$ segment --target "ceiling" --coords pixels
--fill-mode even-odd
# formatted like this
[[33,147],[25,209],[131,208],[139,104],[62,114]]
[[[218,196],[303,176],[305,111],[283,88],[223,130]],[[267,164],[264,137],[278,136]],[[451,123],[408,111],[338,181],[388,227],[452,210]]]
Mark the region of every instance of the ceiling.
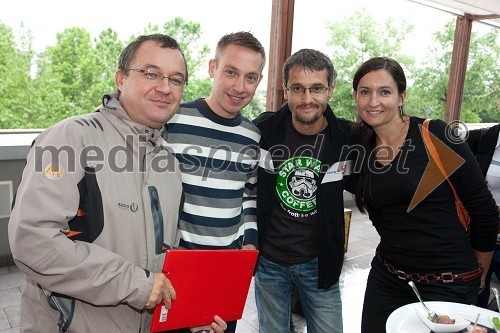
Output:
[[[500,0],[409,0],[411,1],[459,15],[469,14],[476,15],[496,15],[500,16]],[[480,20],[485,23],[500,27],[500,17],[483,20]]]

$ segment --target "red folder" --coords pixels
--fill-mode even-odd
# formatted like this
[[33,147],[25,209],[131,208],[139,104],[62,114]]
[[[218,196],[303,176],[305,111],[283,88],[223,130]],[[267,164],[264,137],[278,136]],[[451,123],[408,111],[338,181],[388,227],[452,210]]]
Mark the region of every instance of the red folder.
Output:
[[217,315],[227,322],[241,319],[258,254],[258,250],[169,250],[166,254],[163,269],[164,274],[171,282],[176,292],[176,300],[172,300],[172,305],[170,309],[166,309],[163,303],[157,306],[154,310],[150,332],[157,332],[181,328],[193,327],[211,324],[214,320],[214,316]]

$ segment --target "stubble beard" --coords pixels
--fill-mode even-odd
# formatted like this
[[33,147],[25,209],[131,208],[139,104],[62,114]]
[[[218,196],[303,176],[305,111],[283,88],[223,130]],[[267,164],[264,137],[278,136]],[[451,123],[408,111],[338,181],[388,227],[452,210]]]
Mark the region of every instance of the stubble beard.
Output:
[[315,113],[314,115],[304,116],[297,114],[296,117],[297,122],[299,122],[307,125],[312,124],[319,120],[322,116],[322,114],[320,113]]

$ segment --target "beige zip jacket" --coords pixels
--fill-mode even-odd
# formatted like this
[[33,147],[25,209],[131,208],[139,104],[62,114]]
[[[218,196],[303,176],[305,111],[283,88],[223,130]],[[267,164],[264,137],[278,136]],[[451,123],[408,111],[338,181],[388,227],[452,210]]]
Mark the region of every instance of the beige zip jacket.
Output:
[[15,262],[26,275],[21,304],[21,332],[149,332],[150,315],[144,308],[153,287],[153,272],[161,272],[165,249],[174,247],[178,241],[177,232],[178,215],[182,194],[182,186],[176,160],[166,148],[160,130],[132,122],[122,108],[115,94],[103,96],[103,105],[90,114],[66,119],[40,134],[29,153],[9,223],[9,240]]

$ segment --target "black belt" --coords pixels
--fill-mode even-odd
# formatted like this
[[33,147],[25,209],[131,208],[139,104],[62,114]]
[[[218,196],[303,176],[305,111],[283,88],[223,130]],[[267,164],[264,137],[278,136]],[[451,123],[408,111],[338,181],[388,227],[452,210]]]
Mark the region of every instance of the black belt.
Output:
[[382,264],[386,270],[400,279],[409,281],[424,282],[424,283],[431,282],[437,282],[450,283],[457,279],[460,279],[464,282],[470,281],[480,277],[482,275],[483,269],[481,265],[475,270],[467,272],[455,274],[456,273],[449,272],[433,274],[407,273],[401,270],[397,269],[391,264],[386,261],[379,253],[377,248],[376,256]]

